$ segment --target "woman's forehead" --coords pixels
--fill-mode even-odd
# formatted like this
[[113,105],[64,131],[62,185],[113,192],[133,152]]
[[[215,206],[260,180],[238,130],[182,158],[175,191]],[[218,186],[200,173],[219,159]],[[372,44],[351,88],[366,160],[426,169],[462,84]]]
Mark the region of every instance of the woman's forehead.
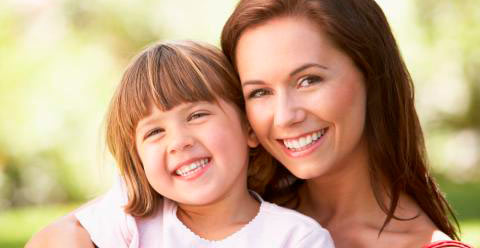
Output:
[[338,56],[347,56],[335,47],[326,34],[316,25],[302,18],[278,18],[274,20],[247,30],[241,36],[236,51],[236,62],[240,78],[242,83],[249,80],[256,80],[270,76],[283,74],[282,78],[291,74],[300,68],[310,64],[314,64],[324,68],[330,68],[332,64],[337,63]]

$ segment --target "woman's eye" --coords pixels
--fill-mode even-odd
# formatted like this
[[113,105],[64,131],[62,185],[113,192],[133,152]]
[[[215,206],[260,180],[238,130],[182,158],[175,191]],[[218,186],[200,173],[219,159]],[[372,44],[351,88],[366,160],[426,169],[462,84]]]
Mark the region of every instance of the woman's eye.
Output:
[[190,121],[201,118],[202,117],[209,115],[209,113],[205,112],[201,111],[203,112],[195,112],[190,115],[187,119],[187,121]]
[[313,84],[320,82],[323,79],[317,76],[308,76],[306,77],[301,78],[299,82],[298,87],[302,88],[303,87],[308,87],[312,85]]
[[146,139],[155,135],[162,133],[164,130],[160,128],[157,128],[153,129],[149,131],[145,134],[144,139]]
[[248,94],[248,99],[253,98],[258,98],[269,94],[268,90],[264,89],[257,89],[255,90],[254,90]]

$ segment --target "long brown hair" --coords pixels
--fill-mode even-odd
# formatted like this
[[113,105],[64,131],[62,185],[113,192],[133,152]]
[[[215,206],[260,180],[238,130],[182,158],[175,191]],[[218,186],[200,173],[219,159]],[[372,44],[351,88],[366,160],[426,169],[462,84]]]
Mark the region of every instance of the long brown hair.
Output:
[[[152,45],[140,53],[127,68],[111,100],[106,119],[106,134],[107,146],[115,159],[127,186],[128,200],[124,211],[134,216],[144,217],[154,213],[161,197],[149,184],[141,161],[136,150],[135,139],[135,130],[138,123],[141,119],[150,113],[152,103],[164,112],[182,103],[202,101],[215,102],[220,98],[237,107],[238,113],[247,128],[247,123],[244,111],[244,102],[240,84],[233,68],[220,50],[210,45],[187,41],[178,42],[166,42]],[[263,194],[262,182],[270,180],[272,172],[269,166],[264,166],[271,159],[269,154],[260,148],[250,152],[247,185],[251,189]]]
[[[338,48],[351,58],[364,75],[367,92],[367,102],[365,132],[368,145],[370,178],[377,202],[382,210],[387,214],[379,235],[392,218],[400,219],[394,215],[401,193],[405,193],[412,197],[438,228],[453,239],[458,239],[458,234],[448,217],[452,217],[458,228],[458,223],[451,208],[431,176],[427,166],[423,135],[414,105],[414,92],[412,80],[401,56],[394,37],[382,10],[373,0],[241,0],[225,25],[222,33],[221,42],[222,48],[227,57],[236,69],[236,46],[240,37],[245,30],[262,24],[272,19],[293,16],[304,17],[321,27]],[[269,182],[267,187],[271,193],[266,198],[274,201],[277,196],[285,197],[276,193],[274,186],[279,182]],[[384,188],[389,196],[389,205],[385,206],[381,193]],[[296,190],[303,181],[298,181],[290,185]],[[285,178],[285,169],[276,178]],[[386,179],[387,185],[383,185],[381,179]]]

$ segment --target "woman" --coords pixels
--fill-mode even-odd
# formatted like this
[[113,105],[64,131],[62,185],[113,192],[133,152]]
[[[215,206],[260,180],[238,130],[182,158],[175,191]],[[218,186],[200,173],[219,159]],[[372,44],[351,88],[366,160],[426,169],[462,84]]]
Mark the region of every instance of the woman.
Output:
[[[451,209],[436,185],[427,168],[423,136],[414,105],[412,81],[398,50],[396,43],[383,12],[373,0],[242,0],[237,6],[224,27],[221,43],[224,52],[238,72],[246,104],[247,116],[261,143],[288,171],[278,167],[276,175],[266,187],[265,194],[267,199],[293,208],[314,218],[330,231],[337,247],[416,247],[442,245],[434,241],[458,239],[458,235],[448,216],[456,220]],[[301,179],[295,181],[291,174]]]

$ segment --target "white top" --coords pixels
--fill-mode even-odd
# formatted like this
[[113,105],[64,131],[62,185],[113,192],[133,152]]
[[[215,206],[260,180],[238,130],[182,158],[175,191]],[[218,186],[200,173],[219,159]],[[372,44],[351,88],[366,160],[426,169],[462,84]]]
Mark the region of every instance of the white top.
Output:
[[125,186],[121,182],[116,184],[99,200],[77,211],[75,215],[82,225],[88,232],[93,242],[100,248],[113,247],[117,248],[162,247],[196,247],[235,248],[246,247],[293,248],[301,247],[318,248],[322,247],[327,248],[334,247],[333,242],[327,230],[323,229],[316,221],[295,211],[287,209],[259,199],[261,203],[259,211],[251,221],[241,229],[222,240],[216,241],[205,240],[188,229],[176,216],[177,206],[173,201],[163,198],[161,208],[155,215],[145,218],[137,218],[127,214],[122,210],[127,201]]

